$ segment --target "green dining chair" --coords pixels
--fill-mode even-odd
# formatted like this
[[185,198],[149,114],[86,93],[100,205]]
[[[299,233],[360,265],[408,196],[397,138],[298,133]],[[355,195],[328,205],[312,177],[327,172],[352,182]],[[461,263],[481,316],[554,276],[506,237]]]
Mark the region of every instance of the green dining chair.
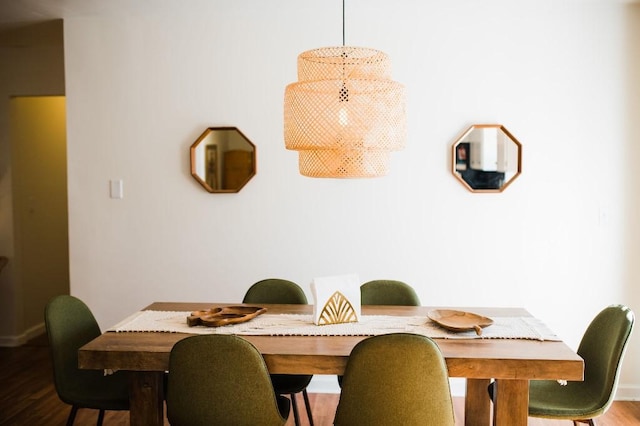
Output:
[[[404,282],[396,280],[373,280],[362,284],[360,288],[361,294],[361,305],[386,305],[409,306],[421,306],[419,297],[413,288]],[[339,386],[342,386],[342,376],[337,376]]]
[[[529,394],[529,416],[541,418],[571,420],[574,424],[583,423],[595,425],[594,419],[606,412],[613,401],[623,356],[634,324],[634,312],[624,305],[611,305],[599,312],[586,329],[577,351],[584,361],[584,381],[570,381],[564,386],[553,380],[530,381]],[[496,391],[494,382],[489,387],[490,397]]]
[[417,425],[426,426],[453,426],[455,422],[454,412],[447,368],[443,355],[434,341],[425,336],[405,333],[394,333],[371,337],[359,342],[353,349],[349,357],[343,378],[342,389],[335,416],[335,426],[394,426],[398,425],[409,426]]
[[129,410],[128,381],[124,371],[105,376],[103,371],[93,370],[82,370],[78,368],[78,349],[95,338],[101,335],[101,331],[92,313],[85,303],[77,298],[67,295],[53,297],[46,305],[44,316],[52,360],[55,390],[61,400],[72,407],[67,422],[68,426],[73,424],[79,408],[95,409],[99,410],[97,425],[102,425],[105,410]]
[[284,425],[289,413],[290,401],[285,397],[277,396],[273,389],[265,362],[260,352],[247,340],[235,335],[197,335],[188,337],[176,343],[170,352],[168,380],[166,395],[167,419],[172,426],[198,426],[223,425],[246,426],[271,426]]
[[412,306],[421,306],[420,300],[414,289],[406,283],[395,280],[372,280],[361,285],[361,305],[389,305]]
[[[292,281],[276,278],[269,278],[257,282],[248,289],[243,299],[243,303],[252,304],[308,304],[307,299],[305,294],[301,287]],[[310,425],[313,426],[313,419],[307,389],[313,375],[298,375],[272,374],[271,378],[275,392],[279,395],[289,395],[291,400],[294,416],[295,424],[299,426],[300,422],[298,409],[295,394],[302,393]]]

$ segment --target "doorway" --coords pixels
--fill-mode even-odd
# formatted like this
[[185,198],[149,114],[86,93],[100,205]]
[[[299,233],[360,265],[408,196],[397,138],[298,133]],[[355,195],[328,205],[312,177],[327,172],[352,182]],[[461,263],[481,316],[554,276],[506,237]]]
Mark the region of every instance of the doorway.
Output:
[[22,318],[23,335],[27,339],[44,332],[43,315],[45,305],[51,297],[60,294],[69,294],[69,270],[66,135],[66,109],[64,96],[27,96],[10,98],[10,131],[13,207],[15,296],[16,318]]

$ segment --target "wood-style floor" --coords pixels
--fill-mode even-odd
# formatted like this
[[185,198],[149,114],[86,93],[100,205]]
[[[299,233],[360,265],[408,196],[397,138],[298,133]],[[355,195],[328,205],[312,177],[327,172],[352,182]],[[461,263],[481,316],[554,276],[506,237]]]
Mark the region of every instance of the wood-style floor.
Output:
[[[44,339],[38,338],[24,346],[13,348],[0,348],[0,425],[14,426],[31,425],[64,425],[70,408],[59,400],[55,391],[52,380],[52,371],[48,348]],[[615,402],[609,411],[597,421],[598,426],[625,426],[640,425],[640,402]],[[337,394],[309,394],[315,426],[331,425],[339,397]],[[75,424],[76,426],[95,425],[98,411],[80,409]],[[129,425],[128,412],[107,412],[104,425]],[[571,426],[572,422],[536,419],[530,418],[529,426]],[[464,398],[454,398],[454,402],[457,420],[456,426],[463,426]],[[302,423],[307,425],[307,419],[302,398],[299,394],[298,402]],[[286,426],[294,426],[292,413]]]

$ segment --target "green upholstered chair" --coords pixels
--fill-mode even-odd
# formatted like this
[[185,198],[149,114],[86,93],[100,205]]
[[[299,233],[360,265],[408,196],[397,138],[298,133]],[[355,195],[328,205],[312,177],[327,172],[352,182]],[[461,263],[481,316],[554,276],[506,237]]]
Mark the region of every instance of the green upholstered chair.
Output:
[[188,337],[177,342],[170,352],[168,380],[166,394],[167,416],[170,424],[174,426],[226,425],[243,426],[267,426],[284,425],[289,412],[289,400],[284,397],[277,397],[273,390],[266,365],[259,351],[248,341],[233,335],[198,335]]
[[413,288],[404,282],[393,280],[375,280],[364,283],[361,287],[361,305],[391,305],[414,306],[420,306],[420,301],[418,296]]
[[[307,298],[302,288],[292,281],[276,278],[269,278],[255,283],[248,289],[244,296],[243,303],[254,304],[266,303],[271,304],[307,304]],[[313,426],[313,421],[307,389],[313,375],[296,375],[272,374],[271,378],[275,392],[279,395],[290,395],[296,425],[300,425],[298,409],[296,401],[295,394],[302,393],[310,425]]]
[[[594,425],[593,419],[605,413],[613,401],[617,384],[621,363],[634,322],[634,314],[628,307],[620,305],[611,305],[602,310],[591,322],[584,334],[577,352],[584,360],[585,372],[583,381],[570,381],[564,386],[553,380],[531,381],[529,393],[529,416],[542,418],[572,420],[575,426],[578,422]],[[492,384],[489,390],[490,396],[495,391]]]
[[391,425],[453,426],[455,422],[453,406],[446,363],[438,346],[429,337],[405,333],[394,333],[367,338],[356,345],[350,355],[343,378],[342,389],[335,417],[335,425],[384,426]]
[[64,402],[72,406],[66,425],[73,425],[78,408],[98,409],[99,413],[97,424],[101,426],[105,410],[129,410],[128,380],[124,372],[119,372],[105,376],[103,371],[93,370],[82,370],[78,368],[78,349],[82,346],[100,335],[101,331],[92,313],[85,303],[73,296],[63,295],[55,297],[48,302],[45,309],[45,322],[52,358],[55,388],[60,399]]
[[[388,305],[411,306],[421,306],[420,300],[414,289],[404,282],[395,280],[372,280],[361,285],[361,305]],[[338,384],[342,386],[342,376],[337,376]]]

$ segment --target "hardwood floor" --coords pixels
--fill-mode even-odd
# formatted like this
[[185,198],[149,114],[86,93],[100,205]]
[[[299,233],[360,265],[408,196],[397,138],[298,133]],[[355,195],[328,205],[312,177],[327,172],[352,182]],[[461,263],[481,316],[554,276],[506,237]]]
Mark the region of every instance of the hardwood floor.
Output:
[[[38,338],[24,346],[16,348],[0,348],[0,425],[14,426],[31,425],[64,425],[71,408],[59,400],[53,386],[51,364],[45,339]],[[598,426],[627,426],[640,425],[640,402],[615,402],[609,411],[597,421]],[[338,401],[339,394],[309,394],[315,426],[331,425]],[[124,426],[129,425],[128,412],[106,412],[104,425]],[[75,426],[95,425],[98,411],[90,410],[79,410]],[[571,426],[572,422],[537,419],[529,418],[529,426]],[[455,411],[457,419],[456,426],[463,426],[464,398],[454,398]],[[308,424],[302,397],[298,394],[298,402],[302,424]],[[293,414],[291,414],[286,426],[294,426]]]

